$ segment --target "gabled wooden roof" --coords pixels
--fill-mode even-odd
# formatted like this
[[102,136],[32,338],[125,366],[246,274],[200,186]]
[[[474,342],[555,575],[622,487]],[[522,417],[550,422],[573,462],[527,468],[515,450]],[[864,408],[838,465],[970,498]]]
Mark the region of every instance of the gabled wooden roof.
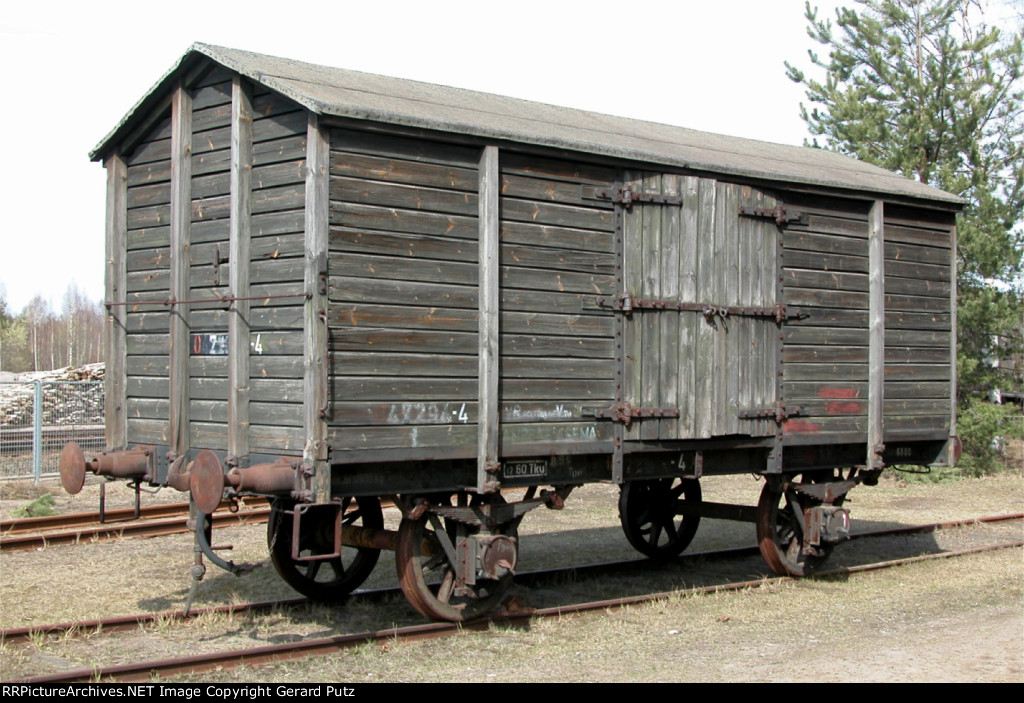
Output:
[[785,145],[702,132],[681,127],[607,115],[439,85],[317,65],[196,42],[164,77],[153,87],[91,153],[92,160],[102,160],[165,97],[178,78],[198,62],[207,58],[291,99],[317,114],[373,121],[542,146],[746,178],[843,189],[863,193],[920,199],[957,206],[963,204],[961,198],[883,169],[831,151]]

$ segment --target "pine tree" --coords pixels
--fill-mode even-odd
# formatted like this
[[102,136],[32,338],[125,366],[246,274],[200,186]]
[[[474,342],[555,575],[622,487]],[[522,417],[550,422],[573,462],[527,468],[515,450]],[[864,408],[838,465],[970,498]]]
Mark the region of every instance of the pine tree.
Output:
[[1019,28],[1008,36],[985,24],[980,4],[968,0],[859,0],[856,9],[837,9],[835,23],[817,18],[817,10],[806,4],[809,37],[827,49],[826,57],[809,50],[814,72],[825,71],[822,81],[787,63],[787,76],[805,86],[811,109],[801,104],[801,113],[813,136],[812,145],[840,151],[964,197],[968,204],[958,219],[958,369],[960,399],[1017,381],[1000,376],[986,360],[1007,358],[1020,351],[1024,311],[1024,115],[1024,32]]

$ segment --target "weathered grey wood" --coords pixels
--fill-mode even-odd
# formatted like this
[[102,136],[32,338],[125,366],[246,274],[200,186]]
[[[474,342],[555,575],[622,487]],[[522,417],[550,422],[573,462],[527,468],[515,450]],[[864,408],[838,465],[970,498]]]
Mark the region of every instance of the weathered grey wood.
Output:
[[[700,180],[695,177],[684,177],[682,185],[683,203],[680,216],[679,277],[679,294],[681,302],[697,302],[697,289],[700,194]],[[696,399],[697,387],[695,354],[684,355],[681,351],[677,388],[680,418],[677,424],[678,438],[693,437],[696,432]],[[701,322],[697,315],[679,314],[679,350],[696,350],[697,325]]]
[[169,439],[168,425],[167,420],[127,418],[127,432],[133,443],[160,445],[167,446]]
[[[333,127],[331,133],[332,151],[400,158],[414,161],[447,166],[461,166],[473,169],[477,169],[480,149],[448,142],[434,141],[391,134],[372,133],[362,130],[347,129],[343,127]],[[337,158],[344,159],[343,155],[339,154]]]
[[866,464],[869,470],[880,469],[883,465],[881,456],[884,430],[885,332],[885,277],[884,273],[885,255],[884,204],[879,200],[873,204],[869,216],[869,227],[868,246],[870,267],[869,276],[869,371],[867,455]]
[[[714,361],[715,329],[700,319],[696,324],[696,332],[694,361],[695,365],[695,437],[709,437],[711,432],[711,416],[714,399],[714,388],[717,382],[714,372]],[[697,300],[712,300],[716,292],[715,281],[714,243],[708,239],[716,232],[716,211],[717,183],[712,180],[701,178],[698,195],[698,248],[696,261],[697,275]]]
[[496,472],[499,467],[498,442],[500,427],[498,400],[500,320],[499,236],[500,172],[498,147],[486,146],[482,151],[478,169],[479,269],[478,388],[479,410],[477,442],[477,463],[476,490],[482,494],[497,490],[499,483]]
[[[658,388],[659,394],[658,407],[679,408],[679,378],[682,364],[680,342],[680,324],[683,313],[666,311],[659,319],[660,358],[661,376]],[[681,207],[676,205],[661,207],[661,250],[659,278],[662,298],[680,301]],[[659,439],[675,439],[680,436],[677,419],[657,420]],[[662,178],[662,193],[676,197],[681,196],[680,177],[666,173]]]
[[[120,303],[126,299],[127,284],[126,255],[126,214],[127,178],[125,161],[116,153],[107,158],[105,165],[107,174],[106,217],[106,253],[105,298],[107,302]],[[126,385],[126,310],[124,306],[116,305],[107,309],[106,331],[107,361],[105,376],[105,442],[108,450],[124,449],[127,444]]]
[[[171,247],[170,294],[175,300],[187,300],[190,283],[189,267],[191,183],[192,121],[192,98],[188,90],[179,83],[172,99],[171,203],[169,209]],[[190,447],[189,430],[189,394],[188,375],[189,333],[189,306],[180,304],[173,307],[169,314],[171,348],[169,382],[170,413],[169,422],[171,450],[179,456],[187,456]]]
[[303,387],[304,393],[303,426],[306,444],[303,448],[303,459],[314,469],[313,488],[314,500],[327,503],[331,498],[330,469],[326,439],[327,427],[328,399],[327,288],[327,263],[329,219],[330,153],[330,136],[328,128],[320,124],[315,113],[309,113],[307,132],[307,177],[305,185],[305,289],[310,296],[304,304],[304,370]]
[[[662,251],[662,206],[653,204],[638,204],[633,206],[640,221],[640,235],[638,240],[641,250],[639,258],[640,274],[640,287],[631,291],[640,298],[658,299],[662,297],[660,276]],[[642,350],[639,359],[640,373],[639,406],[644,407],[660,407],[661,361],[658,357],[661,349],[660,338],[662,313],[640,315],[633,323],[642,326]],[[654,194],[661,193],[661,174],[644,172],[639,183],[639,192]],[[659,420],[637,422],[636,439],[657,439],[659,435]],[[631,246],[627,239],[626,246]]]
[[[229,258],[230,262],[230,289],[233,296],[243,298],[250,296],[250,259],[251,221],[250,198],[252,186],[252,128],[253,118],[251,85],[237,75],[231,82],[231,115],[232,137],[230,175],[231,208]],[[245,466],[249,452],[249,424],[250,336],[249,319],[250,303],[246,300],[236,300],[232,305],[232,313],[228,321],[229,347],[229,387],[227,415],[228,429],[228,453]]]
[[[946,460],[949,465],[953,465],[954,461],[953,453],[957,435],[957,340],[955,335],[951,334],[949,344],[950,353],[949,358],[950,375],[949,380],[950,387],[949,432],[946,448]],[[950,229],[950,306],[951,316],[950,325],[952,330],[957,330],[957,228],[954,224]]]
[[[643,285],[643,246],[642,231],[643,223],[641,206],[637,205],[631,212],[622,207],[622,291],[637,296]],[[642,406],[642,375],[643,327],[636,318],[622,317],[622,400],[632,406]],[[634,191],[640,191],[643,173],[636,171],[626,171],[623,176],[623,185]],[[639,422],[622,429],[622,439],[639,439]]]

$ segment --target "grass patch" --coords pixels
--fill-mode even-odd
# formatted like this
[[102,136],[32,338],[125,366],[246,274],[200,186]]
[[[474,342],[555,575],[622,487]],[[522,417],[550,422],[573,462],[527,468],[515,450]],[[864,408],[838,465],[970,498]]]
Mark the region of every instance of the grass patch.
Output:
[[13,517],[21,518],[42,517],[57,515],[58,511],[55,508],[55,500],[53,494],[47,493],[18,508],[14,509],[11,513]]

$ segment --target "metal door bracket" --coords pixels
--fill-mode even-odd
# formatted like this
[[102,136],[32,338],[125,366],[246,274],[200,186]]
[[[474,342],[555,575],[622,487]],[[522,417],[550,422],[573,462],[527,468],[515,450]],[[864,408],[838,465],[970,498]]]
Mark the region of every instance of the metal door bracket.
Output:
[[592,411],[595,418],[610,419],[616,422],[621,422],[625,427],[629,427],[634,418],[679,418],[679,408],[666,408],[632,407],[629,403],[621,402],[606,408],[595,409]]
[[779,227],[783,227],[788,224],[792,223],[807,224],[806,214],[801,212],[787,212],[783,204],[780,203],[773,208],[759,208],[747,206],[740,206],[738,211],[740,216],[774,219],[776,223]]

